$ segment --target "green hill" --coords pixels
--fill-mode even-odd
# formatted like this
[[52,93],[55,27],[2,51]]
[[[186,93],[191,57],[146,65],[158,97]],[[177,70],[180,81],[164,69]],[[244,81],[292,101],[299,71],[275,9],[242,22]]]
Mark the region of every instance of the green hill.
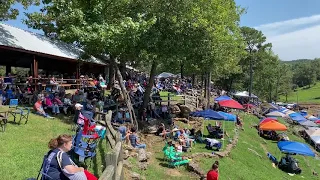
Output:
[[[308,103],[320,103],[320,83],[319,81],[316,85],[310,87],[310,88],[307,87],[299,88],[295,91],[297,92],[292,92],[287,98],[288,102]],[[285,102],[286,99],[285,96],[281,96],[280,99],[280,101]]]
[[[303,173],[299,175],[290,176],[286,173],[272,166],[272,162],[267,157],[267,152],[269,152],[278,159],[284,155],[279,150],[275,141],[265,140],[259,136],[256,129],[251,127],[251,126],[259,121],[256,117],[246,115],[243,117],[245,130],[240,132],[239,140],[236,147],[232,150],[230,156],[220,159],[220,163],[219,171],[221,180],[252,180],[285,179],[295,180],[296,179],[306,179],[310,180],[315,179],[319,179],[319,177],[312,174],[312,170],[319,171],[320,165],[318,158],[306,157],[298,155],[294,156],[298,161]],[[211,166],[214,160],[209,158],[198,159],[202,168],[208,170]],[[294,135],[291,127],[286,133],[291,140],[306,143],[303,139]],[[279,119],[281,123],[289,125],[285,123],[283,119]],[[255,151],[259,154],[257,155],[251,151]]]

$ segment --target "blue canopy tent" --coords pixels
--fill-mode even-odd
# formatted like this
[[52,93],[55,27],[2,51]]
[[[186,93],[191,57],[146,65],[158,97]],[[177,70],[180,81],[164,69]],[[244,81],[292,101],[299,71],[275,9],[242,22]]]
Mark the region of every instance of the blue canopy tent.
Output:
[[[227,121],[234,121],[236,120],[236,116],[234,115],[222,112],[217,112],[213,110],[209,109],[206,110],[194,112],[191,112],[190,115],[196,117],[202,117],[206,120],[224,120],[224,122]],[[225,124],[223,124],[223,132],[225,132]],[[203,131],[204,133],[204,128],[205,124],[203,122]],[[224,147],[224,142],[222,146]],[[225,139],[222,140],[225,141]],[[203,133],[202,134],[203,136]]]
[[310,156],[315,157],[315,153],[312,151],[308,145],[299,142],[289,141],[282,141],[278,142],[278,147],[281,152],[288,153],[293,153],[301,155]]
[[217,112],[210,109],[208,109],[206,110],[194,112],[191,112],[190,115],[196,117],[202,117],[206,119],[218,120],[222,120],[225,118],[222,116]]
[[224,120],[229,121],[236,121],[236,115],[230,114],[231,113],[226,113],[221,111],[217,112],[222,116],[224,117]]
[[229,100],[233,99],[228,96],[221,96],[219,97],[214,99],[214,100],[220,102],[218,101]]
[[306,121],[308,120],[299,113],[291,113],[293,114],[289,114],[290,118],[294,121],[300,122],[301,121]]

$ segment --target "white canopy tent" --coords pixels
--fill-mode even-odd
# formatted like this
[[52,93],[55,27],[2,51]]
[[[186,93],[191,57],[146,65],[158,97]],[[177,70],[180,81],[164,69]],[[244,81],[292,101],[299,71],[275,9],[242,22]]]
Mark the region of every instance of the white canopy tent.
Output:
[[249,95],[249,92],[245,91],[241,92],[238,92],[234,94],[234,96],[243,97],[258,98],[257,96],[252,93],[250,97]]
[[165,72],[163,72],[156,77],[158,78],[164,78],[175,77],[175,75],[171,73]]

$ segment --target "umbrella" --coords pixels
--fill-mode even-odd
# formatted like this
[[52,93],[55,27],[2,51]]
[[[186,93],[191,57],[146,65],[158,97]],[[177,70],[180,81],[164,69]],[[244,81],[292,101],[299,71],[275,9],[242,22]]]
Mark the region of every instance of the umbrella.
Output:
[[232,100],[227,100],[219,101],[219,105],[222,107],[224,107],[236,109],[244,109],[242,105],[236,101],[231,99]]
[[263,130],[267,130],[266,131],[268,130],[279,131],[286,131],[287,129],[288,128],[284,125],[276,121],[270,121],[262,124],[260,124],[259,129]]
[[261,120],[259,124],[261,124],[271,121],[277,121],[278,123],[278,120],[273,118],[265,118]]
[[272,112],[271,112],[265,115],[265,116],[270,117],[285,117],[285,114],[282,113],[278,111],[274,111]]
[[279,148],[281,152],[288,153],[293,153],[307,156],[311,156],[314,157],[315,155],[315,153],[311,150],[309,146],[303,143],[291,141],[282,141],[278,142],[278,148]]

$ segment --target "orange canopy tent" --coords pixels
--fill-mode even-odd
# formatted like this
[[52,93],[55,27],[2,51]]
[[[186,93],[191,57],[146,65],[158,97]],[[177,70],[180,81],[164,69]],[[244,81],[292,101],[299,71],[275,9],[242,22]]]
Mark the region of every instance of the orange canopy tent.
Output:
[[282,131],[286,131],[287,129],[288,128],[284,125],[276,121],[272,121],[272,120],[261,124],[260,125],[259,129],[264,130]]
[[266,119],[262,119],[259,124],[262,125],[260,124],[266,123],[270,121],[277,121],[278,123],[278,120],[273,118],[264,118]]

